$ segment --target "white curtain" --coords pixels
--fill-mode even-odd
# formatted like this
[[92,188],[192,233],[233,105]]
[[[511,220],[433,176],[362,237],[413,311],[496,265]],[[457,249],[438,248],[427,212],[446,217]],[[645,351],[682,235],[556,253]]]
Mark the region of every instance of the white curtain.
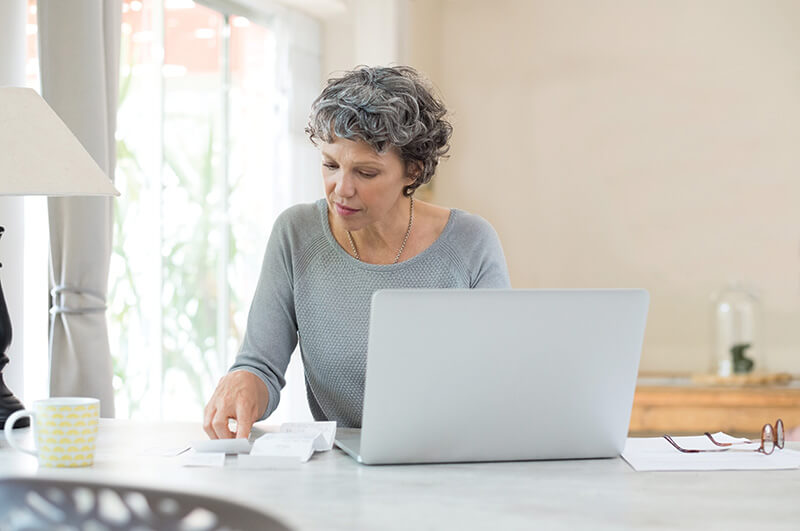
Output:
[[[51,250],[51,279],[52,297],[50,341],[50,396],[89,396],[101,399],[101,416],[112,417],[114,413],[112,370],[105,310],[113,224],[113,200],[109,198],[81,198],[49,198],[49,215]],[[42,95],[82,143],[98,164],[112,179],[115,163],[115,135],[121,16],[121,0],[39,0],[37,8]]]

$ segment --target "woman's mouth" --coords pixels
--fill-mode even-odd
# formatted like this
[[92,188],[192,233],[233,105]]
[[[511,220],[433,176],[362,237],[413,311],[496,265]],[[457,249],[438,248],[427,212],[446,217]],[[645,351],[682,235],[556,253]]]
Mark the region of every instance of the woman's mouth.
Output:
[[360,209],[355,209],[342,205],[338,203],[334,202],[334,204],[337,214],[341,216],[349,216],[357,213]]

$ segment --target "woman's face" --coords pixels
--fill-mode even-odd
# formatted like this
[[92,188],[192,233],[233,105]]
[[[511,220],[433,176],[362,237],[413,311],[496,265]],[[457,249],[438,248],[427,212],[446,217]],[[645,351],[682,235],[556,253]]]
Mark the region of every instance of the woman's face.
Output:
[[335,138],[332,143],[321,143],[322,169],[326,196],[330,211],[335,219],[345,230],[354,231],[382,221],[390,222],[400,208],[404,213],[407,205],[402,201],[404,188],[415,180],[407,175],[405,165],[396,150],[391,149],[379,154],[367,142]]

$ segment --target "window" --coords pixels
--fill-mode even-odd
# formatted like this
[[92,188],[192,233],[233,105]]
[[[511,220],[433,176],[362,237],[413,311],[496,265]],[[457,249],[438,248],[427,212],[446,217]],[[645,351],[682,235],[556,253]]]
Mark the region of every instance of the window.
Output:
[[[247,18],[187,1],[132,0],[123,2],[116,183],[123,196],[116,202],[114,236],[109,285],[109,320],[117,416],[199,420],[204,404],[231,363],[241,341],[266,242],[275,216],[295,201],[316,198],[302,197],[303,179],[318,180],[317,174],[298,176],[296,124],[289,120],[293,105],[307,113],[312,99],[299,100],[294,93],[314,94],[319,88],[319,57],[312,54],[312,62],[301,72],[290,61],[298,29],[317,32],[315,23],[297,24],[299,15],[276,9]],[[302,380],[294,367],[294,405],[305,401]]]
[[[188,0],[123,0],[117,140],[116,186],[123,194],[115,203],[114,241],[109,282],[108,313],[117,415],[122,418],[156,418],[200,420],[203,405],[234,358],[241,341],[266,242],[275,216],[292,204],[321,197],[316,151],[302,133],[310,105],[320,88],[319,27],[313,19],[265,0],[242,15],[229,10],[227,0],[208,0],[208,6]],[[28,401],[47,395],[47,240],[46,201],[42,198],[25,198],[25,396]],[[299,355],[295,355],[286,376],[288,383],[273,421],[309,419]],[[28,0],[27,85],[39,90],[36,13],[36,0]]]

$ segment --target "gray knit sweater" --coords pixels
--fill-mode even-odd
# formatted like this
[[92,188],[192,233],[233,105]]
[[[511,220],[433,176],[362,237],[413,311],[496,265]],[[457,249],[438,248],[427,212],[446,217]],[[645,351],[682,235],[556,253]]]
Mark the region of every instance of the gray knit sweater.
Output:
[[[391,265],[367,264],[352,257],[334,240],[328,221],[326,200],[320,199],[317,203],[297,205],[283,212],[276,221],[268,243],[242,346],[231,370],[247,370],[259,376],[269,389],[269,405],[262,419],[268,417],[278,405],[280,389],[285,385],[284,374],[299,338],[310,410],[316,420],[335,420],[343,427],[361,427],[371,295],[377,290],[391,288],[510,288],[510,282],[499,238],[490,224],[478,216],[456,209],[451,210],[448,222],[438,239],[427,249],[411,259]],[[405,319],[398,318],[398,326],[405,326],[413,331],[413,315]]]

